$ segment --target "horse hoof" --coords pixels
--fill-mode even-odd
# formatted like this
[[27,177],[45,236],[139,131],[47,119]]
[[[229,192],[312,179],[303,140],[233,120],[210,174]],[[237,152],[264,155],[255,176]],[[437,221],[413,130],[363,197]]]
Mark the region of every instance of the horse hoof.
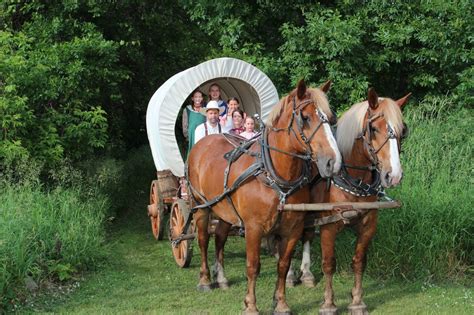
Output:
[[229,285],[227,281],[223,282],[218,282],[217,284],[220,289],[225,290],[229,288]]
[[309,288],[314,288],[316,285],[315,279],[313,278],[308,278],[306,279],[301,279],[302,284],[306,287]]
[[363,303],[356,305],[349,305],[348,308],[349,314],[354,315],[367,315],[369,314],[367,308],[367,306]]
[[296,286],[297,282],[298,281],[288,280],[286,282],[286,287],[292,288]]
[[245,315],[259,315],[259,314],[258,310],[245,310],[240,314]]
[[201,292],[207,292],[211,291],[211,285],[201,284],[200,283],[197,287],[197,290]]
[[338,310],[337,307],[329,307],[325,308],[320,308],[319,311],[319,315],[336,315],[338,314]]

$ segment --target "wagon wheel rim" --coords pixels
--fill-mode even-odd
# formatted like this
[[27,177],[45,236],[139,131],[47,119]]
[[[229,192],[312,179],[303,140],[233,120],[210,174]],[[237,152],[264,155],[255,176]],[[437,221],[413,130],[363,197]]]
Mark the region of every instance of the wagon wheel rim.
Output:
[[151,226],[153,235],[155,239],[160,240],[163,238],[164,232],[164,206],[162,198],[160,198],[158,184],[156,180],[152,182],[150,192],[150,205],[157,207],[158,212],[156,217],[154,216],[150,216]]
[[[173,245],[172,249],[173,255],[175,260],[178,265],[183,268],[188,266],[190,262],[190,240],[184,240],[179,243],[175,248]],[[170,230],[172,238],[178,237],[181,233],[185,225],[185,220],[179,207],[179,203],[175,203],[172,209],[170,219]]]

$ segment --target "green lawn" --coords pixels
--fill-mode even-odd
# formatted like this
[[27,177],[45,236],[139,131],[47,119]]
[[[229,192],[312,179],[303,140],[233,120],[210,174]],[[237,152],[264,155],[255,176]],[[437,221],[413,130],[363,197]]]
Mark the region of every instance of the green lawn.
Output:
[[[60,294],[55,290],[30,301],[21,311],[31,312],[78,313],[138,313],[173,314],[236,314],[240,313],[246,288],[244,242],[244,238],[234,237],[229,240],[227,248],[227,274],[231,287],[228,291],[215,290],[205,293],[196,291],[198,279],[200,257],[196,242],[194,246],[194,255],[190,268],[181,270],[175,265],[168,241],[155,241],[152,237],[144,210],[123,220],[114,226],[109,236],[107,251],[110,257],[98,270],[85,275],[83,280],[68,287],[73,292]],[[382,282],[374,279],[366,278],[364,283],[366,304],[372,314],[474,314],[474,287],[469,288],[454,284],[438,285],[388,281]],[[314,288],[310,289],[300,286],[288,289],[287,294],[289,304],[295,314],[316,314],[323,295],[323,283],[321,282]],[[258,305],[262,314],[271,314],[272,296],[275,280],[275,259],[263,255],[261,273],[257,286]],[[342,314],[347,311],[352,280],[351,275],[339,275],[335,277],[336,302]]]

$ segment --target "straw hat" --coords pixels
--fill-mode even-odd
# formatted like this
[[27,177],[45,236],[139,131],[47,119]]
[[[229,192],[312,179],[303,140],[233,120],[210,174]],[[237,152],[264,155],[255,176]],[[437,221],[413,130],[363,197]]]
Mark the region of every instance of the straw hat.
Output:
[[224,110],[224,108],[219,106],[217,102],[218,101],[209,101],[206,106],[206,107],[201,109],[200,111],[202,114],[206,114],[208,110],[215,109],[219,111],[219,114],[222,114]]

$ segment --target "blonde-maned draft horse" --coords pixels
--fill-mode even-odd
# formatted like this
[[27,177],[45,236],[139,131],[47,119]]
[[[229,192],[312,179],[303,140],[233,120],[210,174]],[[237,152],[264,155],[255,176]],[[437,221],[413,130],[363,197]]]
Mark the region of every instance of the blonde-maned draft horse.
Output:
[[[307,165],[316,165],[322,177],[330,177],[340,170],[341,157],[328,123],[332,115],[325,93],[329,89],[330,81],[321,88],[307,88],[304,81],[300,81],[295,89],[277,104],[270,115],[269,125],[265,127],[259,140],[252,143],[241,156],[231,162],[224,157],[225,153],[233,151],[234,147],[223,134],[208,136],[198,142],[191,151],[188,160],[187,176],[191,200],[195,210],[194,221],[198,230],[198,239],[201,255],[201,265],[198,289],[207,290],[211,289],[211,278],[208,262],[208,246],[209,240],[208,223],[210,210],[223,221],[225,225],[242,225],[245,229],[247,280],[247,290],[244,301],[245,308],[243,312],[248,315],[258,313],[255,291],[256,281],[260,268],[260,248],[262,236],[275,232],[281,239],[279,250],[280,256],[277,266],[278,277],[273,299],[275,313],[288,314],[290,310],[285,298],[285,281],[294,248],[301,237],[304,224],[304,213],[280,211],[283,203],[302,203],[310,201],[310,185],[305,185],[308,175]],[[224,268],[217,262],[217,281],[219,286],[227,287],[227,280],[223,274],[219,274]],[[219,236],[219,231],[216,231],[216,243]]]
[[[340,173],[332,178],[329,191],[324,181],[311,188],[312,203],[335,202],[371,202],[384,195],[383,189],[398,185],[403,175],[400,159],[401,140],[406,136],[407,128],[404,123],[401,109],[406,103],[411,93],[396,101],[389,98],[379,98],[374,89],[368,89],[368,100],[354,105],[342,115],[337,124],[336,138],[343,160]],[[357,234],[355,253],[352,259],[352,268],[355,275],[354,285],[352,291],[352,302],[349,306],[349,313],[354,314],[368,314],[367,308],[362,299],[362,278],[366,263],[366,256],[369,244],[375,234],[377,225],[377,210],[360,210],[351,217],[343,217],[339,211],[325,211],[320,213],[316,221],[320,228],[320,238],[322,253],[322,267],[325,279],[324,302],[320,308],[319,313],[324,315],[337,313],[337,308],[334,302],[334,293],[332,285],[333,277],[336,268],[335,249],[336,235],[347,225],[353,227]]]

